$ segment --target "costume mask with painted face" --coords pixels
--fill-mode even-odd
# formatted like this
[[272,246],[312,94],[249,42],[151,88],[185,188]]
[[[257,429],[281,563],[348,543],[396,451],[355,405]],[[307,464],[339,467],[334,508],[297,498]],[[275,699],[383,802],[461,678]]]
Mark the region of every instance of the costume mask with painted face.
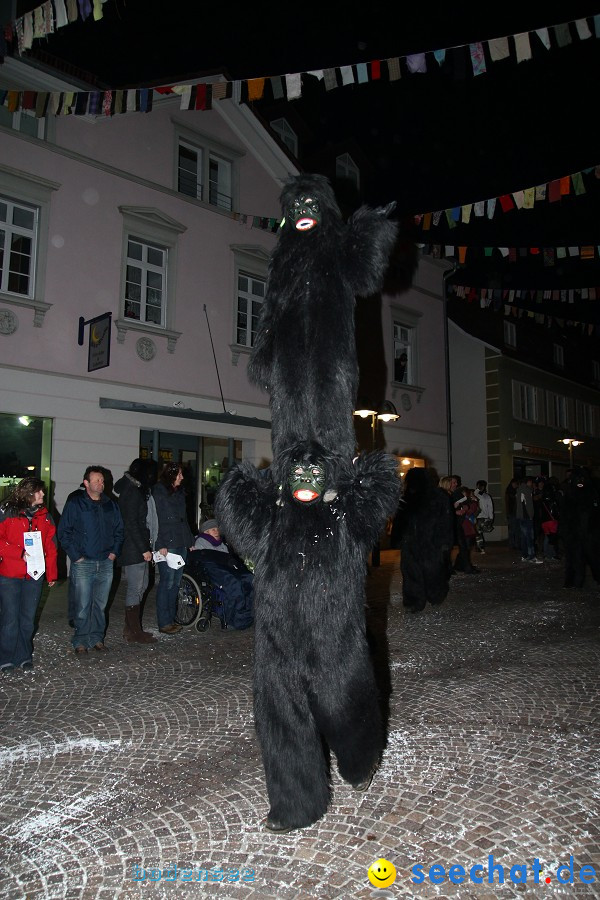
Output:
[[321,465],[312,463],[295,462],[292,466],[288,480],[293,499],[301,503],[307,504],[311,504],[319,499],[324,489],[325,483],[325,468]]
[[313,195],[304,194],[294,199],[289,209],[289,218],[294,228],[299,231],[306,231],[311,230],[321,222],[321,210],[319,201]]

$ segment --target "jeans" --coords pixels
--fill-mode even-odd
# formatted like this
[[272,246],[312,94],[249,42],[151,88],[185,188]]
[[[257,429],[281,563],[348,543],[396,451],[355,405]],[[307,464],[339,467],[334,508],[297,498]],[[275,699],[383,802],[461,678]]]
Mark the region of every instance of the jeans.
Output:
[[108,558],[104,560],[85,560],[71,564],[70,577],[74,594],[75,620],[75,631],[72,638],[73,647],[82,646],[89,648],[103,641],[106,628],[105,610],[113,577],[113,561]]
[[127,588],[125,600],[125,607],[131,607],[141,604],[143,596],[148,586],[149,580],[149,563],[143,562],[122,567],[122,571],[127,583]]
[[529,559],[534,559],[536,555],[536,551],[534,535],[534,522],[530,519],[521,519],[519,520],[521,531],[521,549],[522,557]]
[[33,637],[35,616],[42,592],[43,578],[38,580],[0,576],[0,667],[11,665],[19,666],[26,662],[31,662],[33,650]]
[[[171,569],[165,561],[156,565],[159,576],[158,585],[156,591],[156,610],[158,627],[161,628],[174,623],[175,618],[178,592],[183,572],[183,567],[176,569]],[[187,556],[187,547],[171,547],[168,552],[180,555],[185,560]]]

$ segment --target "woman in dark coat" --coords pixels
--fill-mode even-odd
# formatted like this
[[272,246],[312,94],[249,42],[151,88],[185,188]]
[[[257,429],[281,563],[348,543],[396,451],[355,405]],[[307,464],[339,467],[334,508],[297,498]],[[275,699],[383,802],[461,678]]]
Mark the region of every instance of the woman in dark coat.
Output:
[[125,625],[123,635],[128,642],[148,643],[157,640],[149,633],[143,631],[141,624],[141,604],[149,582],[149,569],[152,558],[153,539],[157,534],[151,535],[149,525],[148,504],[151,494],[151,487],[156,481],[156,461],[137,458],[131,464],[129,469],[115,485],[114,489],[118,496],[120,509],[124,525],[124,541],[121,553],[117,562],[122,568],[127,584],[127,590],[125,600]]
[[[155,501],[158,520],[158,535],[155,545],[161,555],[166,557],[168,552],[179,555],[185,560],[194,539],[187,521],[185,495],[182,487],[183,477],[182,465],[170,461],[164,468],[152,492]],[[156,611],[159,630],[166,634],[174,634],[182,629],[175,622],[176,604],[183,568],[172,569],[165,560],[156,565],[160,576],[156,594]]]
[[403,605],[414,612],[424,610],[427,601],[434,605],[441,604],[449,592],[450,554],[454,541],[454,513],[449,495],[433,483],[427,470],[420,468],[411,468],[405,475],[402,499],[394,521],[392,533],[392,544],[401,547],[401,570],[403,582]]

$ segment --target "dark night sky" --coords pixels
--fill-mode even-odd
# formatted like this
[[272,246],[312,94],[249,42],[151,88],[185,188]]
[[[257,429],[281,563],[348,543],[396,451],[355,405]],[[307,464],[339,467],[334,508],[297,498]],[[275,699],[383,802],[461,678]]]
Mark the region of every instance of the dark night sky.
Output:
[[[533,61],[517,64],[514,58],[489,64],[487,74],[473,77],[467,49],[458,53],[465,67],[462,78],[454,56],[450,64],[425,75],[403,74],[399,83],[354,85],[327,92],[310,77],[303,90],[304,100],[290,103],[328,143],[353,138],[372,159],[379,176],[367,199],[373,203],[396,198],[401,217],[485,199],[555,179],[600,163],[595,110],[600,71],[600,41],[594,37],[549,52],[532,36]],[[600,2],[532,0],[519,4],[450,3],[436,0],[407,9],[404,3],[376,0],[369,2],[244,3],[175,4],[153,0],[107,0],[103,20],[79,22],[61,29],[42,46],[46,52],[94,74],[102,86],[117,88],[174,83],[217,70],[239,79],[304,71],[453,47],[600,14]],[[590,175],[586,198],[568,197],[539,211],[517,211],[457,229],[440,229],[428,239],[451,244],[507,245],[600,244],[597,221],[600,181]]]

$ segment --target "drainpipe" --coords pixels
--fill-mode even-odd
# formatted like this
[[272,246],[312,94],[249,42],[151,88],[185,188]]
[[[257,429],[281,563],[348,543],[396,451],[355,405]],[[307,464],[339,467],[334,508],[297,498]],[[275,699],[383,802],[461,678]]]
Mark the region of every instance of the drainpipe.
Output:
[[446,415],[447,437],[447,472],[450,476],[453,470],[452,437],[451,402],[450,379],[449,331],[448,326],[447,299],[447,279],[456,273],[457,266],[455,262],[451,269],[446,270],[443,274],[443,299],[444,333],[445,366],[446,384]]

